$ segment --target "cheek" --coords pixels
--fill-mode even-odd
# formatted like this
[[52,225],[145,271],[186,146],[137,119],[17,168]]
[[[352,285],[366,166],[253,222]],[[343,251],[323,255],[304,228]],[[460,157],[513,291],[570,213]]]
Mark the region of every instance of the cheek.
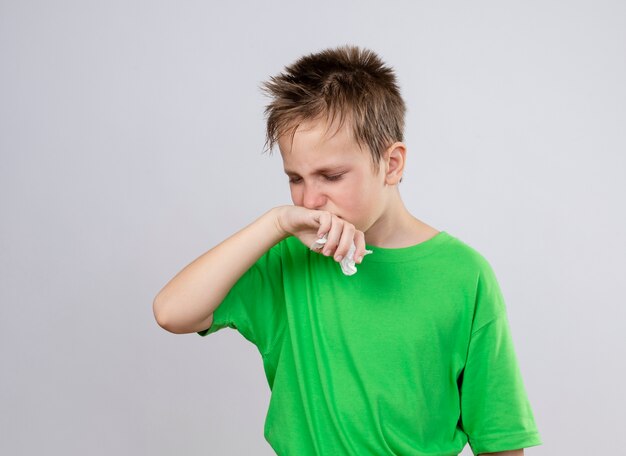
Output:
[[355,187],[353,198],[353,203],[355,210],[359,212],[361,217],[365,216],[380,204],[381,193],[375,182],[371,180],[363,180],[359,186]]
[[368,207],[368,201],[370,192],[369,189],[357,184],[353,184],[347,185],[339,190],[336,195],[341,205],[345,211],[349,213],[354,217],[362,216],[363,210]]

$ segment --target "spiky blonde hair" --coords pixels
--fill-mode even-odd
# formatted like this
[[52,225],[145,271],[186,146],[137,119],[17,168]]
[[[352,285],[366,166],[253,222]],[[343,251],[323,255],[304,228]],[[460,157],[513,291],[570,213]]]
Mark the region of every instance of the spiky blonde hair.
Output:
[[379,56],[371,50],[350,45],[344,45],[303,56],[285,68],[283,72],[262,83],[260,89],[272,99],[264,111],[267,120],[266,139],[263,150],[271,151],[280,136],[290,133],[292,142],[296,129],[302,121],[322,118],[329,120],[328,125],[332,125],[336,115],[339,115],[339,130],[347,118],[352,125],[352,133],[360,148],[366,146],[370,153],[374,172],[378,169],[384,151],[396,141],[403,141],[406,107],[401,95],[393,69],[385,65]]

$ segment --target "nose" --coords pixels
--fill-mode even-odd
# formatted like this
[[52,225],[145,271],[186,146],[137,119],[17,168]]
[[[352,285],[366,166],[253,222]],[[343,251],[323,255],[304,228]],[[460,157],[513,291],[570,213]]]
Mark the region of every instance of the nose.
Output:
[[303,197],[303,206],[308,209],[317,210],[325,205],[325,197],[322,191],[321,192],[316,183],[310,183],[308,184],[304,184]]

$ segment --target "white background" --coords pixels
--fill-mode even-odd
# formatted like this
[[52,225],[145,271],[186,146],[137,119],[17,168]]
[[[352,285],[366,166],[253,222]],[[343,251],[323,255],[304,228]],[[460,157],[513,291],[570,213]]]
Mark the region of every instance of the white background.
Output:
[[273,455],[262,431],[270,394],[257,348],[228,328],[208,337],[171,334],[159,327],[152,316],[152,298],[182,267],[274,206],[292,203],[279,154],[262,154],[265,129],[260,83],[302,55],[344,43],[369,47],[395,68],[407,107],[407,165],[400,191],[407,207],[418,218],[459,238],[480,251],[494,267],[504,294],[522,374],[544,444],[525,451],[529,456],[611,454],[623,450],[624,370],[624,308],[626,92],[626,3],[619,1],[270,2],[146,1],[0,1],[0,453],[10,455]]

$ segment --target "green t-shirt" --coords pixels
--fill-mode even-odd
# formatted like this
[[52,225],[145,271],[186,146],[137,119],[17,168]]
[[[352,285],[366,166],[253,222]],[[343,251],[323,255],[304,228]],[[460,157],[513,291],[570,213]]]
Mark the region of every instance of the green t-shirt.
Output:
[[374,253],[366,255],[356,274],[347,277],[334,259],[312,251],[292,235],[273,246],[241,277],[215,311],[212,327],[197,334],[205,336],[228,326],[235,329],[260,350],[271,394],[264,430],[264,437],[279,456],[394,455],[399,456],[458,455],[468,442],[474,454],[518,449],[542,444],[516,358],[503,296],[491,266],[481,254],[449,233],[443,231],[418,245],[392,249],[366,245]]

